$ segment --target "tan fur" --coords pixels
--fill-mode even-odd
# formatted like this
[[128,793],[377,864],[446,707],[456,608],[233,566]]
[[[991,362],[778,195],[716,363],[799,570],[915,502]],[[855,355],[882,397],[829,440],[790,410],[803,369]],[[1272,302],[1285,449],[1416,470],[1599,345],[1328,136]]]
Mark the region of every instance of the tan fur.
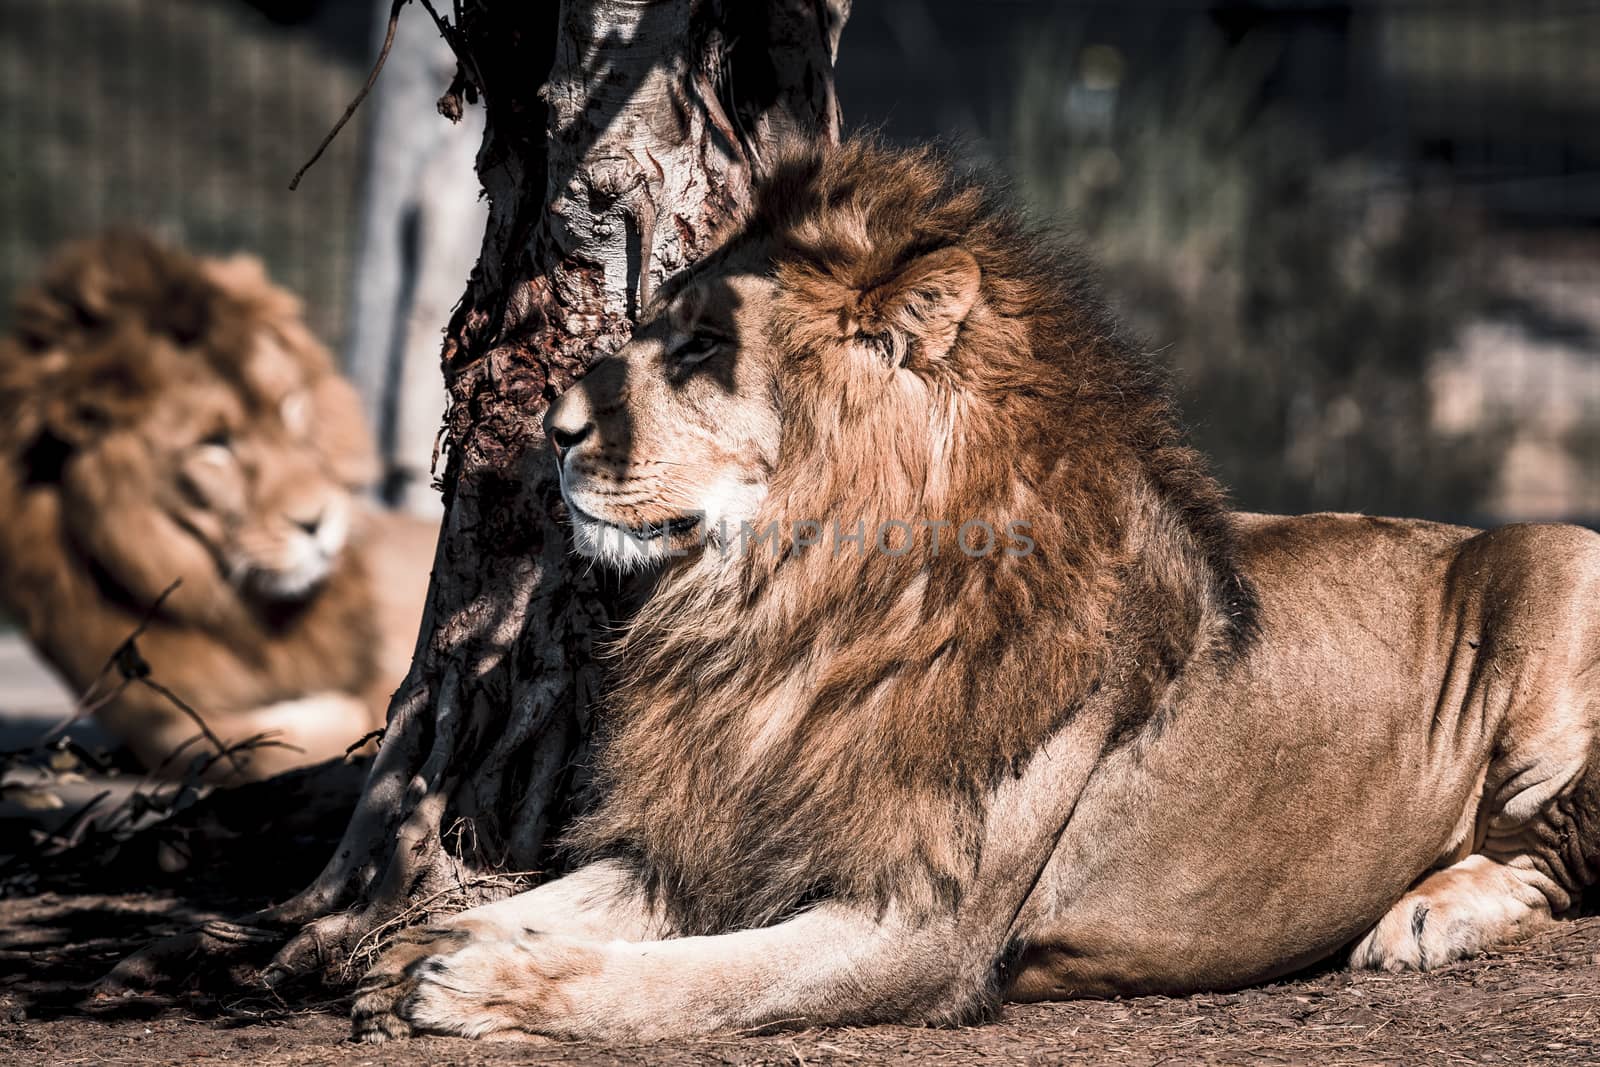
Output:
[[[198,260],[130,234],[73,245],[17,303],[13,333],[0,344],[0,504],[0,600],[71,686],[83,692],[170,582],[182,580],[138,643],[156,678],[198,709],[217,733],[232,742],[266,729],[284,746],[249,753],[249,774],[260,775],[333,756],[382,722],[388,696],[402,676],[416,631],[431,553],[431,532],[420,523],[372,512],[353,495],[375,470],[372,446],[354,394],[303,323],[297,301],[270,283],[254,259]],[[151,768],[158,767],[196,727],[164,698],[137,684],[97,714]],[[187,760],[164,768],[179,774]]]
[[[779,1025],[970,1021],[993,1012],[1001,999],[1225,988],[1281,974],[1352,946],[1362,966],[1426,966],[1491,946],[1573,906],[1600,862],[1594,593],[1600,585],[1600,537],[1566,527],[1475,530],[1345,516],[1278,519],[1226,514],[1219,489],[1184,442],[1160,382],[1102,316],[1075,263],[1020,226],[983,186],[928,155],[855,143],[783,164],[739,233],[661,301],[631,342],[556,402],[547,418],[579,551],[611,565],[660,567],[659,584],[614,647],[615,694],[597,764],[599,799],[572,842],[591,862],[569,877],[453,921],[468,937],[420,954],[409,939],[375,968],[354,1006],[357,1035],[375,1041],[415,1031],[637,1040]],[[962,522],[1027,523],[1030,552],[951,552],[949,539]],[[916,525],[861,553],[813,536],[806,523],[878,529],[893,521],[950,520],[943,552],[929,527]],[[779,531],[753,547],[742,530]]]

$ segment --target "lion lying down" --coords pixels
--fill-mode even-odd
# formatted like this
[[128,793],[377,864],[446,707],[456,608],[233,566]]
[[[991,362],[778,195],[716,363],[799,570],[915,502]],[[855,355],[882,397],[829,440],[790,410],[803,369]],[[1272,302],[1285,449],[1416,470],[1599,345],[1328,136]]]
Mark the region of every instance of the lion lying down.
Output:
[[[74,245],[18,303],[12,334],[0,341],[0,603],[79,694],[94,684],[110,656],[176,579],[182,583],[155,613],[137,644],[156,680],[193,706],[227,745],[265,733],[274,743],[210,765],[213,778],[258,777],[333,757],[383,723],[388,698],[407,670],[431,562],[434,531],[428,524],[366,508],[353,494],[375,474],[375,456],[355,395],[302,322],[297,301],[269,282],[254,259],[198,260],[129,234]],[[183,745],[197,734],[196,724],[154,688],[133,683],[96,715],[149,768],[177,775],[210,746]]]
[[1231,516],[1154,375],[1115,335],[1071,262],[1052,255],[981,188],[929,156],[855,144],[785,164],[738,235],[660,302],[626,347],[597,366],[547,414],[579,551],[619,566],[662,566],[658,588],[620,638],[614,719],[599,760],[600,800],[572,839],[585,864],[563,879],[399,938],[364,979],[353,1011],[356,1035],[373,1042],[418,1031],[637,1040],[786,1025],[969,1021],[992,1015],[1002,1000],[1221,989],[1269,979],[1339,953],[1361,967],[1427,968],[1502,944],[1575,907],[1599,864],[1600,538],[1570,526],[1516,526],[1492,532],[1349,515]]

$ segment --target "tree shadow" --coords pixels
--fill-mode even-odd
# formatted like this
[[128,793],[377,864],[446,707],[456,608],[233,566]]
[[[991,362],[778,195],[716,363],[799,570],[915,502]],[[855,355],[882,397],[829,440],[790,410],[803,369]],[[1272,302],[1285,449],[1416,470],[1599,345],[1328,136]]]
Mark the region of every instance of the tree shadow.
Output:
[[[120,959],[149,941],[216,918],[219,912],[183,900],[144,895],[63,897],[45,896],[8,903],[0,935],[0,996],[32,1021],[88,1015],[110,1019],[151,1018],[176,1006],[174,998],[131,998],[99,1002],[87,999],[90,987]],[[187,1005],[205,1012],[205,1002]]]

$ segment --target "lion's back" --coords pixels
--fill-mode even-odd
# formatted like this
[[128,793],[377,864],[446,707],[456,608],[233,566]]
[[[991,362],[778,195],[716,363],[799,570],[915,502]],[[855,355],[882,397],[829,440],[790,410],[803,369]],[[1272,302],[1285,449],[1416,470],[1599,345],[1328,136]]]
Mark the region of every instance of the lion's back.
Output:
[[1343,626],[1391,634],[1402,619],[1414,633],[1454,624],[1464,612],[1472,617],[1473,625],[1543,630],[1583,623],[1600,579],[1600,534],[1584,527],[1558,523],[1518,523],[1486,529],[1420,520],[1331,513],[1284,517],[1243,513],[1235,516],[1241,565],[1262,593],[1268,627],[1274,615],[1281,620],[1311,613],[1340,619]]

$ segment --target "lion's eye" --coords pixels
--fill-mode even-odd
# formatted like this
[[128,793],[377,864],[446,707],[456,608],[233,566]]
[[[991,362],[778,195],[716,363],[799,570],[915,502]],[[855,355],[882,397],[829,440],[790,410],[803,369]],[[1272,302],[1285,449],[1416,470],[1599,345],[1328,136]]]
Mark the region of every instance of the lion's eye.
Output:
[[701,332],[693,334],[671,351],[670,355],[674,362],[681,366],[693,365],[702,361],[720,349],[726,342],[726,338],[719,335]]
[[224,429],[218,429],[208,434],[195,443],[192,453],[199,462],[218,468],[224,468],[230,466],[235,462],[232,436]]

